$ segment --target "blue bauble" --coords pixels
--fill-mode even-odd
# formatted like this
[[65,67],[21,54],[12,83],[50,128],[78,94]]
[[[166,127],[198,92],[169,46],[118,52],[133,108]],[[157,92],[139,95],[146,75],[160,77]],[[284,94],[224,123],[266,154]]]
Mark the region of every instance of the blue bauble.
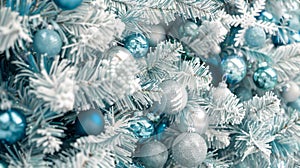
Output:
[[251,89],[240,86],[241,87],[236,88],[234,92],[236,96],[241,100],[239,101],[247,101],[251,99],[252,99],[253,96],[252,93]]
[[129,126],[132,131],[137,137],[142,138],[148,138],[152,135],[154,131],[154,127],[152,121],[145,117],[140,117],[136,120],[134,120],[130,121]]
[[263,47],[266,41],[266,34],[263,29],[264,28],[258,27],[251,27],[247,29],[245,33],[245,41],[248,46],[253,47]]
[[2,141],[9,144],[12,144],[24,138],[25,137],[26,127],[26,119],[25,117],[20,110],[14,109],[9,109],[11,110],[0,111],[0,141]]
[[148,40],[144,35],[137,33],[138,34],[133,34],[126,37],[124,41],[124,47],[128,49],[132,54],[135,58],[141,58],[145,56],[146,56],[147,53],[149,48],[149,44]]
[[81,4],[83,0],[54,0],[55,4],[60,8],[64,10],[72,10],[76,8],[81,5]]
[[260,67],[254,72],[253,76],[253,80],[257,87],[265,90],[269,90],[274,88],[277,83],[277,75],[276,71],[272,68],[268,66],[262,66],[264,67]]
[[98,135],[102,133],[104,131],[105,123],[104,117],[101,111],[99,110],[93,109],[91,110],[85,111],[81,111],[78,115],[75,122],[76,133],[79,135],[84,135],[82,136],[89,135]]
[[269,22],[273,22],[274,20],[274,18],[272,14],[266,11],[262,11],[259,17],[257,18],[260,20],[266,21]]
[[179,27],[179,31],[178,31],[181,38],[184,37],[192,37],[192,38],[197,36],[199,33],[199,28],[197,24],[193,22],[189,21],[186,21],[183,25]]
[[60,53],[60,52],[62,48],[62,40],[60,36],[56,31],[47,29],[41,29],[43,30],[39,30],[34,36],[33,43],[34,52],[35,51],[39,54],[47,54],[47,56],[54,56]]
[[221,65],[224,76],[225,75],[228,84],[235,84],[239,82],[246,76],[247,70],[247,66],[243,58],[239,56],[235,55],[231,55],[226,57],[222,60]]
[[287,105],[296,110],[300,112],[300,96],[296,101],[288,103]]
[[272,36],[272,40],[274,45],[277,46],[285,45],[290,43],[290,39],[289,39],[287,31],[283,29],[279,29],[276,33],[276,35]]

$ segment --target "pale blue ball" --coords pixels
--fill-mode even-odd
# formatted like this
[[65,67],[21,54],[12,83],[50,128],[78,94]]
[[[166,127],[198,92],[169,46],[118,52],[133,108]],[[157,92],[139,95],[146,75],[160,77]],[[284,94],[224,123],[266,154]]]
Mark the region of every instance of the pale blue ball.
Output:
[[262,66],[264,67],[260,67],[254,72],[253,76],[253,80],[257,87],[265,90],[269,90],[274,88],[277,83],[277,75],[276,71],[272,68],[268,66]]
[[26,119],[22,112],[16,109],[12,109],[10,110],[0,111],[0,141],[3,141],[9,144],[12,144],[24,138],[25,137],[26,125]]
[[154,126],[153,124],[148,118],[144,117],[140,117],[139,119],[131,121],[129,124],[129,126],[132,131],[137,137],[142,138],[148,138],[153,134],[154,130]]
[[104,117],[101,111],[100,110],[92,109],[91,110],[85,111],[81,111],[78,115],[75,122],[76,133],[79,135],[97,135],[101,134],[104,130],[105,126],[105,122]]
[[260,27],[251,27],[247,29],[244,38],[245,36],[245,41],[248,46],[253,47],[261,47],[265,44],[266,40],[266,34],[262,28]]
[[146,56],[147,53],[149,48],[149,42],[147,38],[143,35],[138,33],[137,34],[133,34],[126,37],[124,41],[124,47],[128,49],[132,54],[135,58],[141,58],[145,56]]
[[227,83],[231,84],[235,84],[239,82],[246,76],[247,70],[247,66],[244,60],[244,59],[239,56],[235,55],[231,55],[233,56],[228,56],[223,59],[221,63],[222,70],[224,75],[225,75],[227,82]]
[[296,101],[288,103],[287,105],[300,112],[300,96]]
[[54,0],[55,4],[60,8],[64,10],[72,10],[76,8],[81,5],[81,4],[83,0]]
[[41,29],[43,30],[39,30],[34,36],[33,43],[34,52],[35,51],[39,54],[46,54],[50,57],[59,54],[62,48],[62,40],[60,36],[56,31],[47,29]]

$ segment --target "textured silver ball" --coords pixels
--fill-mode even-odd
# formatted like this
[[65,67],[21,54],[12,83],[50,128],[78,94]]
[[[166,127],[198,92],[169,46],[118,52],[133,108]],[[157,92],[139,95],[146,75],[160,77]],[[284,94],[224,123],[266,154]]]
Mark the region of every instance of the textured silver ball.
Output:
[[226,83],[221,82],[218,87],[213,89],[212,92],[212,96],[213,100],[218,101],[216,100],[221,101],[225,100],[228,95],[232,94],[230,90],[227,87]]
[[174,141],[172,147],[172,151],[173,159],[179,164],[186,167],[195,167],[199,165],[205,160],[207,153],[207,149],[208,149],[205,141],[199,134],[195,133],[181,133]]
[[165,28],[161,25],[153,25],[150,30],[151,32],[149,36],[149,42],[150,46],[155,46],[160,42],[165,40],[166,38],[166,32]]
[[161,98],[160,101],[154,101],[152,105],[148,110],[148,111],[156,116],[160,115],[161,114],[162,114],[166,107],[167,99],[164,94]]
[[135,61],[134,60],[134,59],[130,52],[127,49],[123,47],[117,46],[115,46],[111,48],[105,53],[104,58],[111,60],[111,64],[115,65],[128,59],[129,60]]
[[283,99],[287,100],[285,101],[288,102],[293,102],[297,100],[300,95],[300,89],[298,85],[294,82],[293,81],[289,81],[283,88],[283,90],[281,94],[282,94]]
[[182,85],[177,82],[173,80],[167,80],[165,81],[164,81],[158,86],[162,89],[163,93],[163,94],[166,98],[166,106],[164,112],[164,113],[169,114],[176,114],[183,110],[187,103],[188,95],[186,90]]
[[208,118],[206,112],[199,106],[195,107],[187,106],[183,111],[180,116],[179,123],[177,124],[178,128],[181,132],[195,132],[201,134],[205,133],[208,128]]
[[140,161],[146,168],[162,168],[166,162],[168,158],[168,151],[166,146],[162,143],[158,141],[152,141],[148,142],[142,146],[136,155],[136,156]]

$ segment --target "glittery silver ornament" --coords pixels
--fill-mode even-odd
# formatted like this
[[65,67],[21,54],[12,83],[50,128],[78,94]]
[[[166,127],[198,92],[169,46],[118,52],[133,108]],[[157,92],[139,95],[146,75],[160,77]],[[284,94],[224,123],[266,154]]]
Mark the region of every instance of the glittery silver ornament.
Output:
[[163,93],[163,94],[166,98],[166,106],[164,112],[164,113],[169,114],[176,114],[182,110],[183,110],[187,103],[187,100],[188,98],[186,89],[180,84],[177,82],[173,80],[167,80],[165,81],[164,81],[158,86],[162,89]]
[[284,100],[286,100],[286,102],[293,102],[297,100],[300,95],[300,89],[298,85],[294,82],[293,81],[289,81],[283,88],[283,90],[281,94]]
[[179,164],[186,167],[195,167],[199,165],[205,160],[207,153],[207,148],[208,150],[205,140],[197,133],[181,133],[174,141],[172,147],[172,155],[174,160]]
[[187,106],[179,116],[180,117],[179,121],[177,125],[178,129],[182,132],[196,132],[200,134],[201,134],[205,133],[208,127],[208,118],[206,112],[199,106],[194,107],[190,106]]
[[232,94],[230,90],[227,88],[227,84],[225,82],[221,82],[218,87],[213,89],[212,92],[212,96],[213,100],[217,101],[221,101],[225,100],[228,95]]
[[162,168],[166,162],[168,158],[168,151],[166,146],[162,143],[158,141],[152,141],[145,143],[139,150],[136,154],[136,156],[141,163],[147,168]]

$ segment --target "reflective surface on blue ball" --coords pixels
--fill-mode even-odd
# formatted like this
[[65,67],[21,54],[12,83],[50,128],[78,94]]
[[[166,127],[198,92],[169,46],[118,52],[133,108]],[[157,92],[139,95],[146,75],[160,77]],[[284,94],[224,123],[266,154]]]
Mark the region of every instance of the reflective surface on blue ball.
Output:
[[269,90],[274,88],[277,83],[277,75],[276,71],[272,68],[268,66],[262,66],[264,67],[260,67],[254,72],[253,76],[253,80],[257,87],[265,90]]
[[75,121],[76,133],[79,135],[97,135],[101,134],[104,130],[105,123],[103,114],[102,113],[100,110],[93,109],[91,110],[85,111],[81,111],[78,115]]
[[72,10],[76,8],[81,5],[81,4],[83,0],[54,0],[55,4],[60,8],[64,10]]
[[276,33],[276,35],[272,36],[272,40],[274,45],[277,46],[285,45],[290,43],[290,39],[289,39],[287,31],[282,29],[279,29]]
[[287,105],[296,110],[300,112],[300,96],[296,101],[288,103]]
[[60,52],[62,48],[62,40],[58,33],[56,31],[47,29],[43,29],[41,30],[40,30],[34,35],[33,44],[34,51],[38,53],[39,54],[47,54],[47,56],[54,56],[60,53]]
[[245,41],[248,46],[253,47],[261,47],[265,44],[266,40],[266,34],[263,29],[264,28],[258,27],[251,27],[247,29],[245,33]]
[[154,127],[153,124],[148,118],[144,117],[141,117],[136,120],[130,121],[129,126],[132,131],[137,137],[142,138],[148,138],[152,135],[154,131]]
[[184,37],[196,37],[199,33],[198,29],[198,25],[195,23],[190,21],[186,21],[184,24],[179,27],[179,34],[181,38]]
[[146,56],[147,53],[149,48],[149,44],[148,40],[144,35],[137,33],[138,34],[133,34],[126,37],[124,41],[124,47],[128,49],[132,54],[135,58],[141,58],[145,56]]
[[235,84],[239,82],[246,76],[247,70],[247,66],[243,58],[239,56],[235,55],[231,55],[233,56],[228,56],[223,59],[221,63],[221,67],[224,75],[225,75],[228,84]]
[[0,111],[0,141],[3,141],[7,143],[12,144],[24,138],[25,137],[26,127],[26,119],[22,112],[16,109],[10,109],[12,110]]

